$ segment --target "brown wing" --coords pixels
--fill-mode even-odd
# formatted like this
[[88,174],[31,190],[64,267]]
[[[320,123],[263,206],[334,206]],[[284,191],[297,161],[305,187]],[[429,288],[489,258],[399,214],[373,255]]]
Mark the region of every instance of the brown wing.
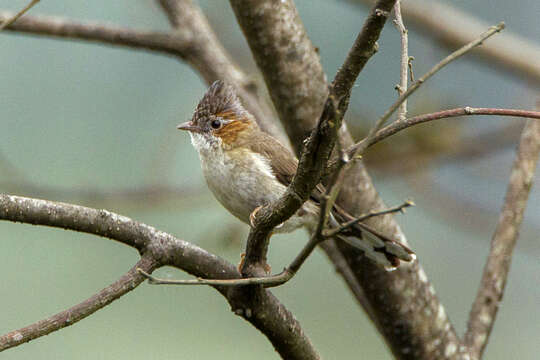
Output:
[[[414,260],[414,252],[404,245],[399,242],[389,238],[363,223],[357,223],[348,230],[344,235],[357,238],[362,244],[361,248],[369,258],[389,269],[396,268],[399,264],[400,260],[409,261]],[[253,151],[263,154],[270,159],[270,165],[275,176],[283,185],[288,186],[297,170],[298,161],[290,151],[277,140],[263,132],[259,132],[256,136],[255,141],[250,141],[250,146]],[[338,205],[334,205],[332,214],[338,223],[342,223],[353,219],[354,218]],[[322,184],[318,184],[311,195],[311,200],[320,204],[321,195],[326,191]]]
[[255,152],[265,155],[266,158],[270,159],[270,165],[275,176],[283,185],[288,186],[291,182],[294,175],[297,169],[298,161],[290,151],[278,141],[269,135],[261,131],[259,131],[249,143],[250,148]]
[[[263,132],[259,132],[255,141],[250,142],[250,146],[252,150],[265,155],[270,159],[270,165],[275,176],[284,186],[289,186],[297,170],[298,162],[296,158],[287,148],[274,138]],[[311,195],[311,199],[319,204],[321,196],[325,190],[322,184],[318,184]]]

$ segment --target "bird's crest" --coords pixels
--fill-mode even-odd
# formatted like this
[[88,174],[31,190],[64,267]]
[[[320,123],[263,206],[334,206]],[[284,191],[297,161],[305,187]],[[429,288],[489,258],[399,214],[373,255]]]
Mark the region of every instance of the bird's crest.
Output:
[[209,118],[213,116],[217,116],[225,118],[234,118],[240,120],[246,116],[246,112],[236,94],[236,92],[232,86],[221,80],[216,80],[209,88],[199,103],[195,111],[194,119]]

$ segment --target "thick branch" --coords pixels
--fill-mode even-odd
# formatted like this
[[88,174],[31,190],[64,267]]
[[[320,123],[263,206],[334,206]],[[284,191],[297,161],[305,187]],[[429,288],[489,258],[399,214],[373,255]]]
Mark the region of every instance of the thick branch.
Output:
[[[137,49],[156,51],[162,53],[185,59],[190,49],[192,43],[191,34],[186,31],[178,31],[174,33],[167,33],[151,31],[142,31],[110,25],[95,23],[84,23],[58,17],[44,16],[24,16],[15,23],[6,28],[5,31],[23,32],[41,36],[43,36],[92,41],[115,46],[124,46]],[[0,21],[5,21],[11,18],[14,14],[10,12],[0,11]]]
[[25,327],[0,336],[0,352],[7,349],[14,347],[63,328],[74,324],[113,302],[142,283],[146,278],[135,270],[141,268],[151,273],[156,267],[156,263],[148,257],[142,257],[128,272],[115,282],[81,303],[45,319]]
[[497,312],[503,296],[511,261],[513,250],[516,243],[536,168],[540,151],[540,121],[530,119],[526,124],[523,131],[517,153],[511,173],[504,204],[492,239],[490,252],[484,271],[479,289],[470,314],[467,331],[465,335],[465,343],[469,348],[473,358],[478,359],[482,356],[494,323]]
[[264,0],[260,1],[240,0],[230,0],[237,19],[251,49],[255,60],[264,77],[266,84],[275,107],[289,137],[294,145],[295,150],[299,151],[303,140],[308,136],[319,118],[328,94],[326,79],[316,51],[308,38],[297,11],[292,0],[280,1]]
[[[273,2],[269,1],[248,1],[230,0],[235,13],[271,92],[272,99],[291,140],[297,149],[301,148],[302,141],[313,128],[327,96],[325,77],[316,52],[306,34],[292,1]],[[361,252],[339,241],[337,244],[358,284],[363,287],[382,331],[394,354],[399,358],[421,359],[444,358],[445,350],[449,350],[447,358],[456,357],[459,341],[424,272],[417,264],[392,273],[381,270],[368,261],[363,261]],[[348,174],[339,202],[353,215],[385,208],[362,164],[358,163]],[[386,235],[405,241],[405,237],[390,215],[369,220],[369,224]],[[346,129],[342,129],[341,138],[344,147],[353,145],[352,140]]]
[[[376,49],[376,42],[394,2],[386,0],[371,12],[333,83],[317,125],[308,138],[301,156],[297,172],[283,197],[276,203],[257,212],[256,227],[250,232],[244,265],[243,273],[250,276],[259,276],[264,275],[261,271],[265,266],[268,243],[271,230],[294,214],[309,197],[316,185],[320,182],[321,176],[334,147],[344,114],[347,108],[351,89],[358,75]],[[271,1],[253,2],[232,0],[232,4],[238,19],[261,68],[280,67],[280,71],[290,71],[289,66],[290,60],[287,56],[282,62],[274,60],[268,63],[267,56],[257,56],[257,52],[268,43],[275,44],[275,50],[282,55],[290,45],[298,47],[298,43],[286,44],[278,40],[286,36],[304,40],[301,48],[314,51],[302,28],[289,25],[299,23],[298,15],[292,3],[282,2],[278,4]],[[281,91],[283,83],[291,79],[276,78],[273,74],[268,74],[267,82],[271,95],[275,90],[269,82],[277,82],[277,92]],[[279,14],[290,16],[292,23],[286,24],[280,19]],[[261,23],[267,24],[267,28],[260,28]],[[272,98],[279,98],[281,94],[277,93]]]
[[[197,277],[216,279],[233,279],[241,277],[234,265],[194,245],[161,231],[123,216],[104,210],[100,210],[74,205],[8,195],[0,194],[0,220],[4,220],[56,227],[103,236],[123,243],[139,250],[145,258],[150,259],[159,267],[167,265],[179,268]],[[267,336],[281,356],[286,359],[319,359],[317,352],[295,318],[269,291],[262,289],[249,293],[216,286],[215,288],[226,298],[235,313],[241,316]],[[147,273],[154,269],[141,266]]]

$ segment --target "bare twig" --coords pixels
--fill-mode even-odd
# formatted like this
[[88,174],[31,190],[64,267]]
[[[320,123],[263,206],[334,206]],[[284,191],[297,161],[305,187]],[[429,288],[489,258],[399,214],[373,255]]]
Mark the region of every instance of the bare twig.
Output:
[[[142,31],[111,25],[96,23],[80,22],[59,17],[45,16],[25,16],[9,26],[4,30],[27,33],[36,35],[81,40],[93,41],[105,44],[117,46],[124,46],[136,49],[149,50],[185,59],[191,46],[191,37],[189,33],[185,31],[178,31],[173,33],[169,33],[152,31]],[[0,20],[5,20],[13,17],[13,13],[2,11],[0,14]]]
[[149,256],[144,256],[128,272],[115,282],[79,304],[58,313],[52,316],[25,327],[0,336],[0,352],[7,349],[14,347],[63,328],[74,324],[113,302],[130,291],[134,289],[144,281],[145,277],[139,274],[136,269],[143,269],[149,272],[153,271],[157,265]]
[[[523,126],[520,122],[512,121],[508,124],[500,127],[494,127],[479,134],[453,137],[447,142],[439,142],[433,138],[436,143],[430,142],[425,142],[415,135],[402,140],[409,145],[405,151],[400,145],[393,144],[377,151],[375,156],[366,157],[367,165],[378,172],[383,176],[394,176],[391,174],[400,174],[400,176],[427,170],[431,166],[441,166],[445,164],[458,163],[462,164],[467,161],[471,161],[503,151],[516,144]],[[423,178],[428,180],[429,176]],[[407,161],[403,161],[404,157]]]
[[[504,23],[501,23],[496,26],[491,27],[490,29],[478,37],[477,39],[454,52],[439,62],[420,78],[400,96],[376,122],[364,139],[347,150],[348,157],[352,159],[362,155],[365,150],[369,147],[377,136],[379,131],[384,124],[403,102],[423,84],[427,80],[449,63],[457,59],[475,47],[481,44],[485,40],[496,33],[504,29]],[[329,172],[339,172],[346,171],[351,165],[341,161],[337,161],[329,165]],[[397,127],[404,126],[409,122],[407,120],[401,121],[397,120],[393,125]],[[341,182],[336,182],[334,192],[339,192],[341,187]],[[472,114],[475,110],[471,108],[464,109]]]
[[[438,46],[444,46],[451,49],[461,46],[473,40],[475,35],[480,32],[488,26],[484,21],[468,12],[462,10],[448,2],[432,0],[409,0],[402,3],[401,9],[409,27],[419,29],[421,34],[434,39]],[[540,85],[540,62],[536,60],[540,58],[540,45],[516,33],[506,32],[483,46],[476,49],[473,53],[472,59],[480,60],[489,64],[498,66],[499,70],[515,75],[527,82],[533,82]],[[347,0],[351,2],[362,3],[372,7],[375,0]]]
[[10,19],[6,20],[0,24],[0,31],[4,30],[7,27],[15,22],[41,0],[33,0],[28,4],[21,10],[12,17]]
[[381,129],[369,141],[365,139],[346,150],[350,157],[361,147],[369,147],[395,134],[400,131],[419,124],[435,120],[472,115],[491,115],[517,117],[536,119],[540,119],[540,111],[532,111],[515,109],[481,108],[463,107],[416,116],[400,122],[395,122]]
[[448,64],[462,56],[474,48],[482,44],[485,40],[504,29],[505,26],[503,22],[502,22],[497,25],[492,27],[481,35],[476,39],[449,55],[434,66],[407,89],[387,110],[377,121],[375,125],[371,129],[364,141],[362,141],[356,149],[355,155],[361,155],[378,131],[403,102],[421,86],[426,81]]
[[199,278],[182,280],[157,278],[146,272],[142,269],[137,269],[144,277],[148,279],[149,284],[156,285],[196,285],[229,286],[263,285],[266,287],[272,287],[280,285],[288,281],[294,274],[285,269],[282,273],[276,275],[263,277],[255,277],[236,279],[209,279]]
[[[408,68],[412,66],[410,61],[411,59],[408,54],[408,32],[404,25],[401,13],[401,0],[398,0],[394,7],[394,12],[395,18],[394,23],[400,34],[401,44],[400,73],[400,83],[396,87],[399,97],[407,90],[408,82]],[[405,120],[407,113],[407,102],[406,100],[399,106],[397,119],[398,121]]]
[[[413,201],[408,201],[398,206],[380,211],[374,211],[354,219],[343,224],[336,228],[325,230],[326,222],[322,220],[319,221],[318,229],[310,237],[310,239],[291,263],[281,273],[274,275],[259,277],[252,277],[237,279],[215,279],[199,278],[182,280],[157,278],[142,269],[137,270],[148,279],[150,284],[157,285],[200,285],[223,286],[233,286],[262,285],[266,288],[275,287],[284,284],[294,277],[305,261],[311,254],[316,247],[323,241],[336,235],[357,223],[368,219],[374,217],[392,213],[401,212],[406,208],[414,205]],[[320,219],[326,218],[321,214]]]
[[531,119],[527,121],[523,131],[517,153],[511,173],[506,195],[497,226],[492,239],[490,252],[484,270],[479,290],[471,310],[464,340],[473,358],[479,359],[482,355],[492,329],[499,306],[503,296],[511,261],[513,250],[519,235],[519,231],[527,203],[528,196],[531,188],[540,151],[540,121]]
[[333,228],[323,232],[323,236],[327,238],[332,237],[353,226],[359,222],[361,222],[373,217],[400,212],[403,213],[407,207],[415,206],[414,201],[408,200],[403,203],[397,206],[383,210],[379,211],[373,211],[367,214],[357,217],[354,219],[340,225],[339,227]]

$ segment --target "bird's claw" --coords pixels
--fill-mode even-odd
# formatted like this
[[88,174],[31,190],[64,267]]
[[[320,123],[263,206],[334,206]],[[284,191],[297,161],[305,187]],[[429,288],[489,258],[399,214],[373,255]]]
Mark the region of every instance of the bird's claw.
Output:
[[241,258],[237,268],[240,273],[242,272],[242,269],[244,265],[245,257],[246,253],[241,253]]
[[251,227],[254,228],[255,228],[255,219],[257,212],[262,208],[262,204],[261,206],[256,207],[250,215],[249,218]]

